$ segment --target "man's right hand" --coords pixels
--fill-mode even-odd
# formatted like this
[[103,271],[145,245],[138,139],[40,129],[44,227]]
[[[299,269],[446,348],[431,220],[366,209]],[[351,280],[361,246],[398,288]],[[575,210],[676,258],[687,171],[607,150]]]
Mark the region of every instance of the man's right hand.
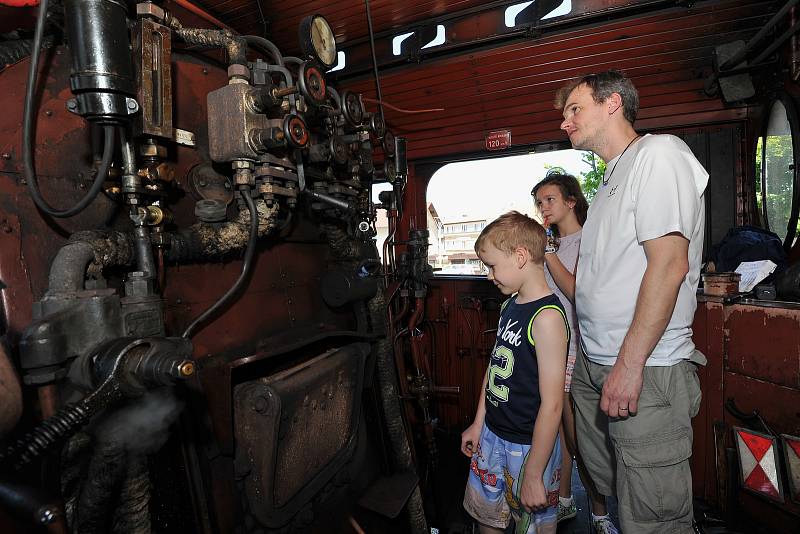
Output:
[[611,418],[624,418],[637,413],[639,399],[643,384],[643,374],[644,366],[637,364],[629,365],[625,359],[620,356],[613,366],[603,386],[600,404],[601,410]]
[[482,426],[474,423],[462,432],[461,441],[461,452],[468,457],[471,457],[478,452],[480,437]]

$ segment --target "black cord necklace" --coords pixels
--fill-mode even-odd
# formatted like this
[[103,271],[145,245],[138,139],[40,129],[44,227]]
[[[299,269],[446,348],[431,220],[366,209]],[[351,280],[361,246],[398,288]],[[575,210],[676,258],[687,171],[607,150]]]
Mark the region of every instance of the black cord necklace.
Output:
[[638,133],[628,144],[617,159],[608,176],[603,178],[602,182],[604,186],[607,185],[617,165],[622,158],[625,153],[628,149],[640,136]]

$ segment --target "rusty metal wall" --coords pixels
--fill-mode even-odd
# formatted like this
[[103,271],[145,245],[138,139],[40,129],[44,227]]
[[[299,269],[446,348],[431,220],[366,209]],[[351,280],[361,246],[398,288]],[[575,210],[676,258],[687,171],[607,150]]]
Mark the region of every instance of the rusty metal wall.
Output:
[[[211,453],[197,448],[193,476],[204,479],[195,490],[204,487],[211,512],[220,531],[231,531],[238,520],[235,516],[239,506],[232,459],[234,449],[232,391],[237,382],[274,373],[276,357],[293,351],[293,361],[309,359],[336,345],[324,340],[330,333],[355,330],[355,319],[349,311],[334,311],[321,301],[320,274],[325,271],[330,248],[317,227],[300,220],[271,239],[262,240],[247,290],[215,320],[206,325],[193,339],[197,369],[192,411],[208,424],[209,435],[199,439],[214,442]],[[44,295],[51,260],[73,232],[89,228],[103,228],[126,224],[126,213],[102,193],[88,209],[72,219],[55,221],[39,213],[30,199],[22,174],[21,125],[23,92],[29,64],[27,58],[3,70],[0,87],[7,101],[20,104],[6,106],[0,116],[0,269],[3,325],[12,345],[30,321],[32,303]],[[57,48],[43,58],[40,77],[43,86],[36,121],[36,167],[43,196],[58,207],[74,203],[91,184],[90,129],[82,119],[67,112],[66,101],[72,96],[69,87],[69,55]],[[179,52],[173,56],[174,126],[196,133],[198,149],[171,144],[167,161],[174,165],[176,181],[187,192],[191,190],[186,180],[188,169],[207,158],[206,94],[227,83],[226,71]],[[164,296],[168,333],[179,332],[232,286],[242,269],[239,257],[211,263],[167,266]],[[188,193],[173,206],[175,221],[181,228],[194,224],[194,197]],[[316,339],[321,341],[300,353],[297,345],[309,345]]]
[[[560,112],[553,108],[555,90],[577,75],[610,68],[622,68],[633,80],[641,93],[641,110],[636,125],[641,131],[747,120],[748,107],[727,105],[719,98],[708,98],[703,91],[704,78],[711,72],[714,45],[751,36],[768,20],[773,2],[730,0],[712,4],[700,2],[693,8],[675,7],[649,15],[552,33],[507,45],[403,67],[381,74],[381,84],[384,101],[406,110],[441,109],[445,111],[409,115],[386,108],[387,122],[396,134],[409,137],[409,158],[414,160],[484,151],[484,136],[493,129],[511,129],[513,147],[566,140],[559,130]],[[370,78],[344,82],[345,87],[375,98],[374,81]]]
[[[724,458],[724,447],[733,447],[732,425],[749,427],[759,431],[764,430],[734,416],[724,405],[731,402],[742,412],[749,414],[756,410],[775,433],[800,434],[800,414],[796,408],[800,403],[800,309],[772,308],[749,305],[724,305],[718,302],[700,302],[693,327],[695,343],[708,359],[708,365],[700,371],[701,385],[704,397],[700,412],[693,422],[695,439],[692,462],[695,495],[702,496],[733,516],[742,511],[762,522],[766,528],[776,532],[794,532],[800,512],[800,504],[790,501],[787,492],[786,504],[777,504],[731,486],[729,479],[738,477],[736,473],[727,471]],[[785,475],[778,463],[779,477]]]

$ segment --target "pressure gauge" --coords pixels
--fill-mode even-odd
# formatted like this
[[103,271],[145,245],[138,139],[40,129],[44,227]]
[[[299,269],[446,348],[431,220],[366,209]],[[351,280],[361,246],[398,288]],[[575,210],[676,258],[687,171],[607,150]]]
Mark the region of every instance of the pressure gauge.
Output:
[[301,22],[299,28],[299,40],[304,56],[315,59],[327,68],[333,67],[337,60],[337,55],[335,37],[332,29],[327,20],[322,16],[317,14],[304,18]]

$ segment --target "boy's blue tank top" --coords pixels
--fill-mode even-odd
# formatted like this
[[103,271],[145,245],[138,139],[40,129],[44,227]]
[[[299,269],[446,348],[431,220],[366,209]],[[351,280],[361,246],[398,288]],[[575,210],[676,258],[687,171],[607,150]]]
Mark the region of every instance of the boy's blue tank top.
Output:
[[518,304],[516,295],[507,300],[503,305],[498,326],[496,343],[490,359],[488,382],[485,393],[486,397],[486,414],[485,423],[491,431],[507,441],[524,444],[531,444],[534,425],[541,401],[539,387],[538,365],[534,339],[532,333],[532,324],[538,313],[546,309],[555,309],[563,316],[568,339],[570,334],[565,312],[563,307],[557,296],[552,294],[529,303]]

